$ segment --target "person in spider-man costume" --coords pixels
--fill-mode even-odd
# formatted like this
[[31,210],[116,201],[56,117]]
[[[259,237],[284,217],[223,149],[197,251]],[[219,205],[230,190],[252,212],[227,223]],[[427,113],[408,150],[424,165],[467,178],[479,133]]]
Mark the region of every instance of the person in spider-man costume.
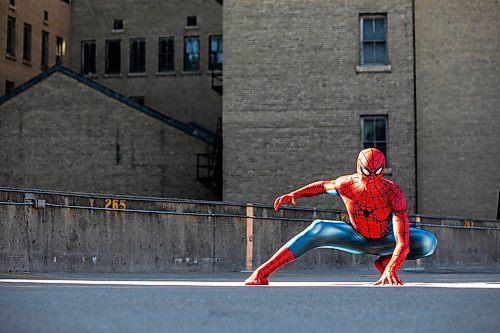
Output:
[[418,259],[431,255],[437,247],[436,237],[428,231],[409,227],[406,201],[400,188],[393,182],[383,177],[385,166],[385,157],[379,149],[369,148],[360,152],[357,162],[357,173],[340,177],[335,180],[319,181],[277,198],[274,205],[276,212],[282,204],[290,202],[294,205],[297,198],[320,195],[325,193],[341,197],[347,209],[350,222],[316,220],[307,228],[284,245],[274,256],[261,266],[245,281],[245,285],[267,285],[269,276],[279,268],[295,260],[311,249],[318,248],[332,248],[355,254],[372,254],[380,256],[374,263],[381,275],[380,279],[373,284],[378,285],[403,285],[397,273],[406,260]]

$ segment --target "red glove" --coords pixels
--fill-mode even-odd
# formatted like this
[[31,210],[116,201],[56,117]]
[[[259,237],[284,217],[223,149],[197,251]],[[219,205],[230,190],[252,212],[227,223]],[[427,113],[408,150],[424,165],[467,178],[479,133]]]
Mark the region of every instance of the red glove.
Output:
[[295,207],[296,203],[295,198],[293,194],[291,193],[278,197],[275,201],[274,206],[275,211],[278,211],[280,206],[286,203],[291,202]]

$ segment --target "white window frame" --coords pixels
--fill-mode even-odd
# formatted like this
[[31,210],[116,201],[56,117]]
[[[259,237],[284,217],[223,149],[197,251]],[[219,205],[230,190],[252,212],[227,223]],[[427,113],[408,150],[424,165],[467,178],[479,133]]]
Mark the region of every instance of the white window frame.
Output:
[[[359,73],[382,72],[391,72],[391,68],[389,56],[389,49],[388,26],[388,16],[385,12],[384,14],[360,14],[359,25],[359,32],[360,30],[359,39],[359,65],[356,66],[356,71]],[[364,42],[363,37],[364,33],[363,28],[365,19],[379,19],[384,18],[385,37],[386,57],[385,64],[381,63],[376,63],[364,64],[364,48],[363,44]]]

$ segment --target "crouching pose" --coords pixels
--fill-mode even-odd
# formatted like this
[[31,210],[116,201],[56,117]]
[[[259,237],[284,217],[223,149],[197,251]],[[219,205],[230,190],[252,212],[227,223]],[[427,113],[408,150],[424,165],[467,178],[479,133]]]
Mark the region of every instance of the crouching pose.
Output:
[[355,254],[370,254],[379,255],[374,264],[382,275],[375,285],[383,284],[400,285],[404,284],[397,273],[406,259],[411,260],[425,257],[433,254],[437,246],[437,241],[434,235],[427,231],[409,227],[406,202],[402,192],[396,184],[384,178],[385,158],[382,152],[377,149],[369,148],[360,152],[357,163],[357,173],[340,177],[335,180],[315,182],[295,191],[277,198],[274,205],[276,212],[282,204],[290,202],[295,205],[296,198],[320,195],[324,193],[341,197],[347,209],[350,222],[315,220],[311,225],[288,242],[270,259],[262,265],[245,281],[245,285],[267,285],[269,276],[279,268],[293,261],[312,249],[319,248],[331,248]]

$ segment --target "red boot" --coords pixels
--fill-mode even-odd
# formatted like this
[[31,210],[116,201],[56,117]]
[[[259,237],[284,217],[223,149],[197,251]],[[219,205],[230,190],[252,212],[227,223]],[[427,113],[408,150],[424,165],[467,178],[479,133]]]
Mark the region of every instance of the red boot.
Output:
[[393,257],[390,255],[388,256],[382,256],[377,259],[374,263],[375,266],[380,273],[381,274],[383,274],[387,265],[391,259]]
[[249,278],[245,280],[245,285],[269,285],[268,277],[274,272],[281,267],[295,260],[296,259],[293,253],[287,248],[283,247],[272,257],[265,263],[258,268]]

